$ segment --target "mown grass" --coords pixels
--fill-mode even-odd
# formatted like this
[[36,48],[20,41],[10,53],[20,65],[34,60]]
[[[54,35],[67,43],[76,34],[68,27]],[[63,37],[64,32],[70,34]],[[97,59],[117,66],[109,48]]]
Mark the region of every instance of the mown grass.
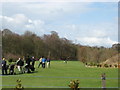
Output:
[[101,86],[101,73],[106,73],[107,80],[106,81],[106,86],[109,87],[118,87],[118,69],[116,68],[89,68],[84,66],[81,62],[77,61],[68,61],[68,63],[67,64],[62,61],[53,61],[51,62],[51,66],[50,68],[46,68],[44,69],[40,67],[41,68],[37,68],[38,62],[37,60],[36,63],[36,71],[33,73],[28,74],[24,74],[12,75],[2,76],[2,82],[3,88],[14,88],[17,83],[16,82],[17,79],[21,79],[22,81],[22,85],[26,88],[44,88],[42,87],[49,88],[54,88],[58,87],[60,88],[65,87],[67,88],[70,81],[71,80],[79,80],[80,82],[79,86],[82,87],[93,88],[91,87],[100,88]]

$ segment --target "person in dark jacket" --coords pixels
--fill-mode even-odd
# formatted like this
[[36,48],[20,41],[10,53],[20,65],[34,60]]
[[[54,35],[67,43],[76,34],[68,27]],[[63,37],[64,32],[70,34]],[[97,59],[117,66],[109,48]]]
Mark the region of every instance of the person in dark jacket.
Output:
[[35,64],[35,60],[34,55],[31,60],[32,62],[32,63],[33,68]]
[[7,75],[7,66],[6,65],[7,63],[4,57],[2,60],[2,75]]
[[31,58],[28,56],[26,59],[26,64],[25,68],[27,69],[27,73],[30,73],[30,66]]
[[23,73],[23,68],[24,62],[20,57],[17,62],[17,66],[20,73]]
[[15,74],[14,70],[15,66],[15,64],[11,64],[9,70],[9,74],[11,75]]

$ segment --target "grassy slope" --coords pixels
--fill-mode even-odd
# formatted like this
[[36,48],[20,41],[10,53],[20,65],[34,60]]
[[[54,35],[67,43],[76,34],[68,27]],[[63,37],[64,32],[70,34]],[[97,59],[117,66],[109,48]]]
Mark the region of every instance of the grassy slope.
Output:
[[[112,78],[118,78],[118,69],[112,68],[88,68],[84,67],[84,65],[78,61],[70,61],[66,64],[62,61],[52,61],[51,64],[51,68],[46,68],[44,69],[40,68],[36,68],[36,72],[35,73],[27,74],[16,75],[8,76],[3,76],[3,83],[3,87],[7,88],[10,87],[15,87],[17,78],[18,79],[21,79],[24,87],[40,87],[51,86],[49,87],[55,86],[59,86],[68,87],[69,82],[70,80],[74,80],[78,79],[80,82],[80,87],[101,87],[101,82],[100,75],[105,72],[107,76],[107,87],[118,87],[118,80]],[[36,62],[36,67],[38,64],[38,62]],[[4,86],[5,85],[12,85],[10,86]]]

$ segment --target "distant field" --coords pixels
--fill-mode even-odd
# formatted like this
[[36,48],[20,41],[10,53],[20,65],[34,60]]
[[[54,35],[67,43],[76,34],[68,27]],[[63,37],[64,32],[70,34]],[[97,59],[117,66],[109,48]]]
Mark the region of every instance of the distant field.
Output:
[[79,86],[84,88],[85,87],[90,88],[94,87],[99,88],[101,87],[101,73],[103,73],[105,72],[107,77],[106,84],[107,87],[118,87],[118,69],[116,68],[90,68],[84,67],[84,66],[81,62],[77,61],[68,61],[68,63],[66,64],[62,61],[52,61],[51,64],[51,68],[47,68],[43,69],[41,68],[37,68],[38,62],[37,60],[36,63],[36,71],[34,73],[26,74],[13,75],[3,76],[2,81],[3,88],[14,88],[17,83],[16,82],[17,79],[21,79],[22,81],[22,85],[26,88],[44,88],[42,87],[49,88],[68,88],[68,83],[69,85],[70,80],[76,80],[76,79],[80,81],[80,82]]

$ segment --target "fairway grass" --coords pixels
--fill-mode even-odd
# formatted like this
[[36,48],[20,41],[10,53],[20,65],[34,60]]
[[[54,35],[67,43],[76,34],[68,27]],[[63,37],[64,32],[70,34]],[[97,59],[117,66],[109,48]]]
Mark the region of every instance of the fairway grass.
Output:
[[116,87],[117,89],[118,85],[118,69],[116,68],[89,68],[84,66],[81,62],[77,61],[68,61],[68,63],[67,64],[62,61],[51,61],[51,66],[50,68],[46,68],[44,69],[40,67],[41,68],[37,68],[37,66],[39,62],[37,61],[35,62],[36,70],[34,73],[27,74],[22,74],[12,75],[2,76],[2,87],[5,88],[13,88],[17,85],[16,80],[21,78],[22,84],[24,87],[25,88],[69,88],[68,86],[70,81],[73,80],[79,80],[80,82],[79,87],[84,88],[101,88],[101,75],[102,73],[106,73],[106,78],[107,76],[106,83],[106,87],[111,88]]

